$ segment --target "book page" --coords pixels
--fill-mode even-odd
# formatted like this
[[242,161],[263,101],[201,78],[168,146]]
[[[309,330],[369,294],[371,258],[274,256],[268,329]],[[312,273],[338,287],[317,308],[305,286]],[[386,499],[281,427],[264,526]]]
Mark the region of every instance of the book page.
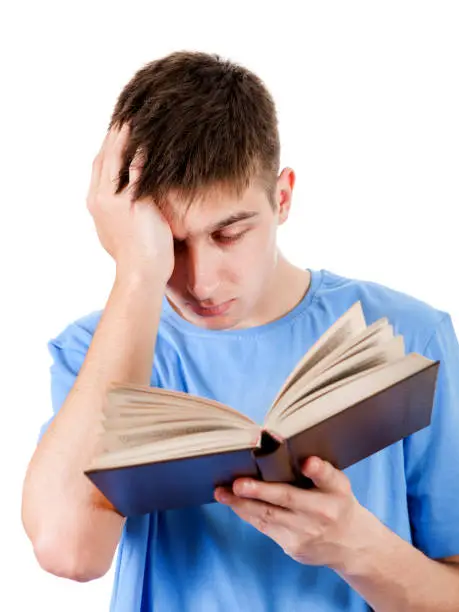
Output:
[[104,414],[108,426],[118,422],[122,427],[122,424],[127,425],[131,422],[141,424],[154,423],[161,420],[170,421],[192,419],[198,419],[220,421],[224,421],[235,426],[239,423],[246,425],[250,425],[254,422],[243,414],[240,418],[236,418],[231,412],[215,409],[210,409],[192,401],[187,405],[176,405],[150,404],[140,408],[135,404],[127,403],[114,406],[109,406]]
[[381,345],[390,340],[394,337],[393,328],[385,317],[377,321],[356,337],[349,343],[349,346],[343,345],[342,350],[337,351],[336,358],[334,354],[328,364],[328,358],[322,362],[327,368],[332,367],[337,363],[369,348]]
[[110,453],[128,449],[140,448],[151,443],[167,443],[176,444],[172,441],[177,438],[185,449],[189,443],[189,438],[198,433],[207,434],[221,439],[222,435],[232,434],[237,439],[240,431],[253,431],[254,427],[259,428],[251,419],[224,404],[189,394],[133,384],[113,384],[108,393],[102,423],[102,433],[99,440],[99,448],[104,453]]
[[305,372],[299,372],[289,385],[271,407],[267,414],[267,418],[274,418],[282,412],[286,405],[296,400],[291,398],[297,394],[298,389],[306,388],[307,384],[319,377],[325,372],[329,372],[331,379],[333,368],[346,359],[373,347],[381,346],[393,338],[393,328],[388,323],[387,319],[382,318],[363,330],[355,336],[350,336],[347,341],[340,345],[323,359]]
[[332,386],[338,381],[345,381],[354,375],[397,360],[404,356],[404,341],[402,336],[396,336],[378,346],[373,346],[341,360],[336,364],[310,380],[300,380],[288,390],[286,394],[282,397],[275,410],[270,413],[266,420],[266,426],[275,428],[278,421],[289,417],[297,408],[301,404],[300,400],[304,400],[319,390],[326,391],[328,387]]
[[234,422],[242,422],[254,425],[253,420],[236,410],[222,403],[216,401],[186,393],[145,386],[130,384],[113,383],[108,393],[108,400],[104,412],[107,418],[124,414],[130,411],[132,415],[139,414],[139,411],[155,411],[160,407],[164,408],[174,419],[176,414],[180,419],[181,411],[185,410],[190,415],[199,414],[209,418],[213,415],[223,415]]
[[295,381],[306,374],[309,370],[351,338],[366,329],[366,325],[360,300],[358,301],[339,318],[328,329],[307,352],[294,369],[286,380],[272,403],[273,408],[280,398]]
[[260,429],[257,425],[249,429],[244,429],[229,431],[214,431],[193,433],[172,439],[158,440],[138,446],[124,448],[121,450],[101,453],[90,462],[85,471],[116,468],[142,464],[152,462],[183,458],[194,456],[200,456],[213,453],[255,448],[260,438]]
[[125,412],[117,413],[104,420],[104,427],[107,431],[112,430],[122,431],[125,429],[135,427],[160,427],[164,424],[175,423],[179,424],[189,422],[189,423],[198,422],[217,426],[226,426],[230,428],[250,427],[253,423],[228,418],[223,414],[209,414],[208,412],[203,414],[196,410],[190,415],[189,411],[178,411],[171,408],[170,410],[160,408],[157,410],[150,409],[150,410],[137,413],[135,409]]
[[173,418],[163,413],[155,420],[151,414],[146,418],[118,418],[108,419],[103,423],[104,431],[102,438],[102,446],[107,450],[115,450],[127,446],[131,447],[155,440],[177,437],[193,433],[206,431],[251,429],[253,424],[221,418],[217,414],[217,418],[201,418],[183,413],[181,418]]
[[357,374],[346,380],[339,381],[326,390],[320,390],[314,395],[301,400],[295,411],[289,417],[276,422],[276,430],[281,436],[288,438],[317,424],[401,380],[431,365],[433,362],[429,359],[415,353],[411,353],[394,362],[370,369],[366,372]]
[[[237,427],[224,425],[226,423],[205,422],[198,420],[184,420],[180,422],[158,423],[154,425],[131,427],[120,429],[107,429],[103,435],[101,445],[104,451],[113,451],[136,447],[145,444],[156,441],[177,438],[200,432],[209,432],[242,430],[246,431],[252,427],[240,424]],[[186,439],[184,443],[186,446]]]

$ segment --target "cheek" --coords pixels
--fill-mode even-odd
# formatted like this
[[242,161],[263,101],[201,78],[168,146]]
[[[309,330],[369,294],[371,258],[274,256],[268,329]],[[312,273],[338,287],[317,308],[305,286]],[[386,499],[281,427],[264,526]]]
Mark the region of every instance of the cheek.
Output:
[[270,226],[265,228],[254,236],[249,247],[251,257],[254,260],[269,266],[270,262],[271,262],[276,251],[276,230]]
[[276,259],[276,248],[275,235],[267,231],[266,232],[255,235],[238,249],[238,253],[235,259],[240,276],[244,278],[259,277],[266,271],[271,271]]

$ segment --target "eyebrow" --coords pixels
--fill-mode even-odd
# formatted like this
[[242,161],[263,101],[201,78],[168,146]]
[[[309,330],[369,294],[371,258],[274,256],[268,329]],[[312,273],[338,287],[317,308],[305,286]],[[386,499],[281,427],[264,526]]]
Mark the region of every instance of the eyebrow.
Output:
[[217,223],[217,224],[207,228],[206,232],[207,231],[211,233],[214,232],[219,231],[228,226],[244,220],[250,219],[255,217],[259,215],[259,213],[255,211],[243,211],[241,212],[233,214]]

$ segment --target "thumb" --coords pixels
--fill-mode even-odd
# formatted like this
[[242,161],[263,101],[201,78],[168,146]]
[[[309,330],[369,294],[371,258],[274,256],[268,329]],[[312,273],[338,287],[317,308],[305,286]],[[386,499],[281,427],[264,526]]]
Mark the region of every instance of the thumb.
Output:
[[312,456],[307,459],[303,465],[302,472],[305,476],[311,479],[317,488],[324,491],[345,493],[350,491],[350,484],[348,479],[344,473],[337,469],[330,463],[315,456]]

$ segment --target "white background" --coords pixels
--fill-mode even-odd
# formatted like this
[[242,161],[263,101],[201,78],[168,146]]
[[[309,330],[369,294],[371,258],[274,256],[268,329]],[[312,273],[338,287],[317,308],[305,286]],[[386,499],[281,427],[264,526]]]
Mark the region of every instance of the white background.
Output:
[[11,2],[1,10],[1,221],[0,225],[2,394],[0,590],[0,610],[107,610],[114,571],[94,583],[78,584],[48,575],[39,568],[19,520],[22,480],[41,424],[51,414],[47,341],[75,318],[104,306],[113,281],[114,263],[100,246],[85,201],[93,158],[98,150],[118,93],[134,72],[146,62],[177,49],[197,49],[217,53],[247,65],[264,79],[278,103],[282,146],[282,164],[295,168],[297,179],[291,220],[280,231],[281,248],[299,265],[330,270],[350,277],[374,280],[413,295],[451,313],[457,331],[459,314],[457,215],[458,211],[459,115],[459,13],[456,1],[314,2],[154,2]]

